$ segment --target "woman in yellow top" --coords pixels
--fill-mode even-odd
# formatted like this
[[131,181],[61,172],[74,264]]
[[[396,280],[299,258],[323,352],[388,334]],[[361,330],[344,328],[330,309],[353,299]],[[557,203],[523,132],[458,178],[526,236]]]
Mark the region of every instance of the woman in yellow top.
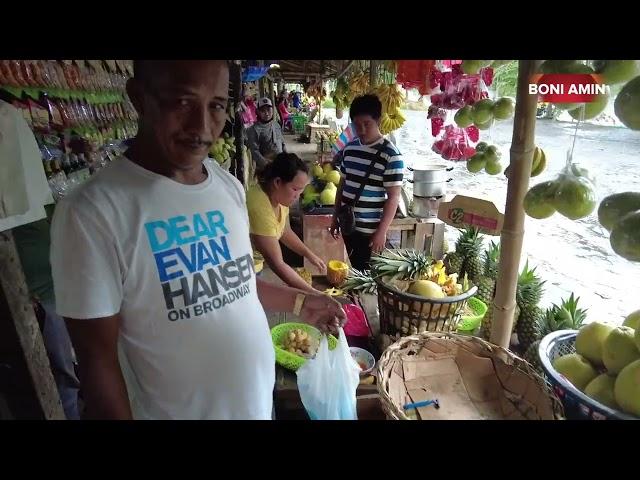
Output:
[[250,223],[250,234],[254,252],[254,262],[257,274],[262,270],[264,260],[278,277],[291,287],[311,291],[315,291],[294,269],[284,262],[279,240],[290,249],[308,260],[321,271],[326,268],[324,262],[309,249],[291,229],[288,219],[289,208],[299,197],[305,186],[309,183],[308,168],[297,155],[283,152],[277,155],[274,160],[265,167],[260,175],[258,184],[250,187],[247,193],[247,205]]

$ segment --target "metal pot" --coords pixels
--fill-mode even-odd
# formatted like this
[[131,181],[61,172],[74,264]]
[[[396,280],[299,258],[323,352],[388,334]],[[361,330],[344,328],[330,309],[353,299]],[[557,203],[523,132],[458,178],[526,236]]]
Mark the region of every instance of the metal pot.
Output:
[[409,180],[408,181],[413,184],[413,195],[419,197],[438,197],[442,196],[446,194],[447,186],[446,184],[452,180],[452,178],[448,178],[450,179],[440,181],[432,182]]
[[412,214],[416,217],[429,218],[433,218],[437,217],[438,213],[438,209],[440,204],[444,197],[438,198],[425,198],[414,196],[413,201],[412,210]]
[[407,169],[413,172],[413,182],[418,183],[423,182],[427,183],[446,182],[447,172],[452,171],[454,167],[448,167],[442,164],[432,164],[416,169],[409,167]]

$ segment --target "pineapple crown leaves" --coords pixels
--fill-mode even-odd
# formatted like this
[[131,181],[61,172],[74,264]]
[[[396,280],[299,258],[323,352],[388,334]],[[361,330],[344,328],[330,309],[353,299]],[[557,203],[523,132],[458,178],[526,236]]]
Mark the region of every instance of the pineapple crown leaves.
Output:
[[478,228],[472,227],[468,227],[460,231],[461,233],[456,241],[454,250],[465,258],[468,256],[477,256],[480,252],[482,246],[483,238]]
[[554,305],[556,309],[556,318],[561,328],[578,329],[581,327],[585,319],[586,319],[587,309],[581,309],[577,308],[580,297],[574,297],[574,293],[571,293],[569,299],[563,299],[560,306]]
[[488,249],[485,250],[484,255],[484,275],[494,279],[497,275],[497,272],[500,254],[500,247],[499,243],[491,241]]
[[346,280],[340,288],[345,291],[361,291],[367,293],[375,293],[377,288],[374,280],[369,271],[360,271],[350,267]]
[[371,274],[375,279],[384,276],[391,276],[392,279],[401,278],[414,280],[420,277],[433,263],[433,258],[425,252],[410,249],[402,250],[394,250],[386,249],[379,254],[373,254],[370,261],[371,269]]
[[546,335],[551,332],[563,329],[571,329],[576,330],[580,328],[586,318],[587,310],[577,308],[579,297],[575,297],[572,292],[569,298],[561,300],[560,306],[554,304],[545,311],[540,323],[537,327],[539,332],[542,336]]
[[528,260],[518,278],[516,293],[516,303],[522,308],[527,305],[537,305],[541,298],[544,290],[543,287],[546,282],[541,280],[535,273],[536,268],[529,269]]

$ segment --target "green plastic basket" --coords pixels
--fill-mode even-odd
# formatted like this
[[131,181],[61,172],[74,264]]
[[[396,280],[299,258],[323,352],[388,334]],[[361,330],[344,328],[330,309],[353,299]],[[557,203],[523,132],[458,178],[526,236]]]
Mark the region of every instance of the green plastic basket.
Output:
[[306,125],[308,122],[306,116],[295,115],[291,117],[292,121],[293,128],[295,133],[298,134],[304,133]]
[[474,315],[466,316],[462,315],[457,330],[460,331],[468,332],[476,330],[480,325],[484,316],[488,310],[488,306],[481,300],[475,297],[468,298],[468,308],[473,311]]
[[[271,330],[271,334],[276,356],[276,363],[289,370],[296,371],[306,362],[306,358],[300,356],[284,350],[283,346],[285,337],[291,330],[302,329],[319,342],[322,334],[318,329],[310,325],[302,323],[285,323],[274,326]],[[328,336],[329,349],[332,350],[337,346],[337,340],[333,335]]]

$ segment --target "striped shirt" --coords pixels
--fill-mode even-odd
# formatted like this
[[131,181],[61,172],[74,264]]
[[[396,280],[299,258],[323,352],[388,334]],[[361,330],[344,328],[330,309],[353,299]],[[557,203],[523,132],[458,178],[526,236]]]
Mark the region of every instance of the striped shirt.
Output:
[[376,161],[374,167],[366,181],[366,185],[354,209],[357,231],[367,234],[374,234],[382,218],[383,208],[387,198],[386,188],[402,185],[404,165],[401,155],[397,147],[387,140],[383,138],[369,145],[364,145],[357,139],[347,144],[343,152],[344,156],[339,169],[345,178],[342,194],[343,203],[352,204],[372,161]]

